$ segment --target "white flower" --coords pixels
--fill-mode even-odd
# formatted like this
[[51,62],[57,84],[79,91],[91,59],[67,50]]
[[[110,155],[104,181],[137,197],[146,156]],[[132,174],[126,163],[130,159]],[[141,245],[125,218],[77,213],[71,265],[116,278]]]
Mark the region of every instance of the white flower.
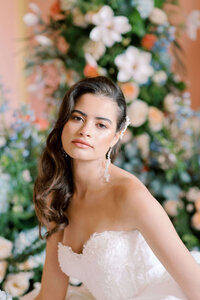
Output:
[[22,263],[18,263],[17,265],[20,270],[29,270],[35,268],[33,267],[37,267],[37,265],[33,258],[28,258],[27,260]]
[[6,142],[6,141],[5,137],[1,136],[0,137],[0,148],[4,146],[5,146]]
[[143,158],[147,158],[148,157],[150,148],[149,149],[150,137],[147,133],[143,133],[138,136],[136,136],[136,139],[137,145],[141,152],[141,154]]
[[90,10],[85,14],[85,19],[87,23],[88,24],[92,24],[93,23],[92,18],[95,13],[96,15],[96,11]]
[[22,176],[24,180],[24,181],[29,182],[31,182],[32,178],[30,174],[29,170],[25,169],[27,170],[25,170],[22,172]]
[[186,194],[186,198],[188,201],[192,201],[194,202],[198,199],[200,198],[200,189],[196,186],[190,188],[189,189]]
[[169,112],[173,113],[177,111],[179,107],[177,100],[177,97],[174,95],[170,93],[166,95],[164,99],[164,109]]
[[191,40],[196,40],[197,36],[197,29],[200,28],[200,10],[193,10],[188,16],[186,20],[186,32],[188,36]]
[[149,107],[148,116],[149,122],[149,126],[152,131],[158,131],[162,129],[163,125],[164,117],[163,112],[158,109],[158,108],[151,106]]
[[21,270],[25,271],[30,270],[36,267],[41,264],[44,265],[45,258],[46,254],[46,252],[47,251],[43,250],[44,251],[36,255],[32,256],[31,256],[25,261],[21,263],[17,263],[18,268]]
[[10,189],[10,185],[11,179],[10,175],[6,173],[3,173],[1,169],[0,172],[0,192],[1,190],[0,197],[0,213],[7,212],[7,211],[9,207],[8,197],[8,193]]
[[93,56],[89,53],[85,53],[84,57],[85,55],[85,59],[87,63],[87,64],[91,65],[93,67],[97,68],[98,66],[96,61]]
[[140,100],[135,100],[129,107],[128,105],[127,113],[130,119],[132,127],[138,127],[142,125],[146,120],[148,115],[148,106],[144,101]]
[[6,261],[0,261],[0,284],[2,282],[5,276],[6,271],[8,264],[8,262]]
[[123,39],[122,38],[121,34],[123,34],[131,30],[131,26],[128,22],[128,18],[124,16],[120,16],[114,17],[113,14],[114,16],[113,10],[109,7],[111,6],[104,5],[96,15],[95,13],[92,17],[93,24],[97,25],[90,33],[90,39],[94,41],[102,41],[107,47],[111,47],[115,42],[119,42]]
[[194,205],[192,203],[188,203],[190,204],[187,204],[186,209],[188,212],[192,212],[194,208]]
[[125,52],[125,53],[118,55],[115,59],[115,63],[119,69],[118,75],[117,77],[118,81],[125,82],[131,79],[135,81],[140,84],[147,82],[148,78],[153,74],[154,70],[152,66],[150,65],[151,59],[151,54],[147,52],[143,51],[141,51],[135,47],[133,46],[129,46]]
[[99,66],[98,65],[96,61],[92,55],[88,53],[85,53],[85,59],[88,65],[92,66],[92,67],[96,68],[97,71],[99,75],[107,76],[106,75],[106,69],[102,68]]
[[38,24],[39,23],[39,19],[38,16],[33,13],[28,13],[23,16],[23,20],[26,25],[32,27],[30,26],[34,26]]
[[94,58],[96,60],[97,60],[105,53],[105,49],[106,49],[104,45],[101,41],[99,41],[95,42],[90,40],[85,44],[84,44],[83,48],[84,52],[91,54]]
[[41,11],[36,3],[31,2],[29,5],[29,8],[35,13],[39,15],[41,14]]
[[5,239],[5,238],[0,236],[0,259],[4,259],[10,256],[12,252],[13,244],[14,243],[9,240]]
[[47,37],[43,35],[36,35],[35,38],[37,42],[43,46],[52,46],[53,43],[52,40]]
[[12,211],[15,212],[23,212],[23,206],[21,205],[15,205],[12,207]]
[[165,83],[167,79],[167,75],[166,72],[165,72],[162,70],[156,72],[155,73],[152,77],[152,79],[155,83],[159,84],[163,84]]
[[163,24],[167,22],[168,18],[166,14],[163,10],[160,9],[155,7],[152,11],[149,17],[149,18],[151,22],[158,25]]
[[73,22],[76,26],[83,27],[83,28],[87,26],[87,22],[85,18],[85,15],[79,10],[81,9],[75,8],[72,10]]
[[9,293],[14,297],[18,297],[22,295],[24,292],[28,290],[29,286],[29,279],[33,276],[33,272],[19,272],[21,273],[13,274],[8,274],[6,280],[3,285],[4,290]]
[[1,290],[0,291],[0,300],[12,300],[11,294],[10,296],[8,293],[7,293]]
[[154,7],[154,1],[152,0],[135,0],[136,4],[136,7],[140,14],[142,18],[147,18],[150,14],[152,11]]

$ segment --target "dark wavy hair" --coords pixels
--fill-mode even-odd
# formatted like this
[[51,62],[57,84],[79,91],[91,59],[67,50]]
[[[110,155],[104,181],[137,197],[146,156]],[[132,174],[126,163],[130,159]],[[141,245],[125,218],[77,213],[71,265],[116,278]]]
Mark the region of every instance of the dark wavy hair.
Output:
[[[63,230],[69,223],[68,219],[66,214],[70,199],[72,197],[74,190],[72,171],[72,159],[69,155],[65,156],[63,152],[61,137],[62,131],[64,126],[68,120],[75,105],[80,96],[87,93],[109,97],[113,101],[117,103],[118,107],[118,115],[116,133],[124,128],[126,118],[126,101],[120,87],[111,80],[103,76],[84,78],[72,86],[65,95],[60,106],[58,114],[58,118],[53,129],[49,134],[47,138],[45,147],[39,161],[38,170],[38,176],[34,184],[33,199],[35,210],[39,223],[39,235],[42,240],[46,239],[59,230]],[[113,163],[120,148],[120,140],[113,147],[110,157]],[[56,223],[55,227],[45,233],[44,238],[41,234],[41,226],[44,225],[48,228],[51,221]]]

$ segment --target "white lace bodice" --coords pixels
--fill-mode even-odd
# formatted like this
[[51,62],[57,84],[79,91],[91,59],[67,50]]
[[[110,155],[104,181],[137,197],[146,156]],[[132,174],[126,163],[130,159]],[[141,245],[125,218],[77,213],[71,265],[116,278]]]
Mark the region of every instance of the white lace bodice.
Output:
[[[126,300],[133,299],[144,300],[148,299],[150,300],[163,299],[167,300],[178,299],[186,300],[186,298],[178,285],[154,254],[142,235],[137,229],[130,231],[105,231],[100,233],[94,232],[83,246],[83,252],[80,254],[74,252],[70,246],[63,245],[60,241],[58,244],[58,259],[61,270],[70,277],[76,278],[83,282],[94,297],[98,300]],[[200,264],[200,253],[196,251],[191,251],[191,253]]]

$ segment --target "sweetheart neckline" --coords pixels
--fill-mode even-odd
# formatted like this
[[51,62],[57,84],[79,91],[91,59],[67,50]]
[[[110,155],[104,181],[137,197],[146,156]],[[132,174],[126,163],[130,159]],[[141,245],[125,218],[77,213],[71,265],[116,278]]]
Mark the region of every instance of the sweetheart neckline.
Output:
[[107,233],[128,233],[126,234],[132,233],[137,231],[138,232],[140,231],[136,229],[132,229],[134,230],[107,230],[100,232],[93,232],[90,236],[88,240],[83,244],[82,252],[80,253],[74,252],[71,246],[67,245],[65,245],[61,242],[58,242],[58,245],[60,245],[70,250],[70,252],[78,257],[82,257],[85,253],[86,249],[88,245],[93,239],[95,236],[99,236],[103,235],[102,236]]

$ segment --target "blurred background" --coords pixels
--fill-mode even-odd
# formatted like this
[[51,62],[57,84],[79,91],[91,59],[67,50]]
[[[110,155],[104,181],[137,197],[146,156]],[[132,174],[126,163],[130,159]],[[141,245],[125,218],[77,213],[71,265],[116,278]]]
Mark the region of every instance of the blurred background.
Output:
[[[24,74],[23,67],[24,69],[24,58],[27,54],[23,40],[30,33],[29,29],[23,21],[23,17],[29,9],[28,6],[32,1],[21,0],[21,1],[14,0],[12,1],[1,1],[0,6],[1,27],[0,30],[0,39],[1,51],[0,60],[1,72],[0,70],[1,81],[9,90],[13,105],[16,105],[23,101],[25,102],[30,101],[31,96],[27,89],[27,79]],[[199,82],[200,70],[200,60],[199,56],[200,46],[199,31],[198,29],[193,40],[188,36],[187,32],[183,30],[179,39],[179,42],[182,47],[184,53],[182,58],[187,72],[185,75],[185,79],[188,85],[188,89],[191,93],[192,107],[196,109],[200,106],[198,80]],[[178,9],[175,7],[169,9],[174,11],[170,19],[176,24],[180,24],[184,25],[187,17],[192,11],[200,9],[200,4],[198,0],[186,1],[188,0],[180,0]],[[34,1],[40,8],[42,15],[45,19],[48,17],[50,7],[55,1],[52,0],[46,1],[37,0],[39,1]]]
[[[38,238],[38,221],[36,217],[32,199],[33,187],[37,174],[37,161],[54,122],[60,102],[68,88],[81,78],[102,75],[108,76],[120,85],[126,97],[128,112],[131,122],[123,138],[120,152],[115,164],[136,175],[147,187],[164,208],[171,219],[179,235],[189,250],[200,250],[200,112],[199,89],[200,65],[200,2],[196,0],[127,0],[100,0],[86,1],[78,0],[42,1],[9,0],[0,2],[0,152],[0,289],[16,299],[39,286],[45,257],[45,242]],[[118,16],[123,16],[120,22]],[[119,22],[115,28],[114,22]]]

